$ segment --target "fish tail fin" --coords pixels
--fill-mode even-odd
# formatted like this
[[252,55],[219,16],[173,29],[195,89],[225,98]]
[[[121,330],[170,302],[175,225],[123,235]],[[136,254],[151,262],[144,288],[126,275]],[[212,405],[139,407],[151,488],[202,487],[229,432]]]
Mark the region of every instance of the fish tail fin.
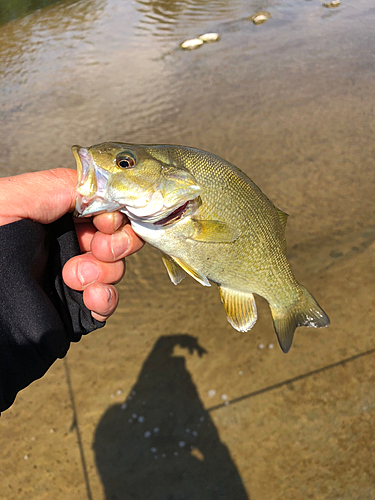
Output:
[[295,329],[299,326],[304,326],[317,328],[329,326],[330,322],[329,318],[305,287],[299,284],[299,300],[287,309],[276,309],[270,305],[272,315],[274,324],[274,328],[282,351],[286,353],[290,350],[292,343]]

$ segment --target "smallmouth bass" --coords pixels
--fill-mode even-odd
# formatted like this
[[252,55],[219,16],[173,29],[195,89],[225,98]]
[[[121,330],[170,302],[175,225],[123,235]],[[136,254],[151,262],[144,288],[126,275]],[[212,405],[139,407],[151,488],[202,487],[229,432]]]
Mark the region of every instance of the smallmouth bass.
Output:
[[229,323],[236,329],[243,332],[250,330],[257,320],[257,312],[254,294],[260,295],[267,300],[271,310],[276,334],[281,348],[285,353],[290,350],[295,330],[298,326],[320,327],[329,326],[329,318],[306,289],[295,280],[286,257],[285,229],[287,214],[278,209],[242,171],[222,158],[201,150],[188,147],[169,145],[142,145],[108,142],[86,148],[73,145],[72,150],[76,160],[78,173],[76,215],[83,217],[117,210],[126,214],[135,232],[143,239],[161,251],[163,261],[172,282],[177,285],[188,274],[205,286],[217,284]]

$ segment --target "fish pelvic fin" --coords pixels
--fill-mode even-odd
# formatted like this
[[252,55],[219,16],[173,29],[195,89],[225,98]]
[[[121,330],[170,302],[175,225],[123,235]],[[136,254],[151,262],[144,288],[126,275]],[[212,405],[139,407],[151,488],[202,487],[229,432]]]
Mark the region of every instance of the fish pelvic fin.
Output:
[[186,276],[186,274],[184,270],[171,258],[167,255],[163,253],[162,254],[162,260],[167,270],[169,277],[173,284],[178,285]]
[[254,325],[257,319],[257,310],[255,300],[253,294],[240,292],[220,286],[219,287],[221,299],[223,303],[227,317],[228,322],[238,331],[243,332],[249,331]]
[[180,259],[176,257],[171,257],[174,262],[184,271],[197,281],[204,286],[211,286],[211,285],[206,276],[199,272],[193,269],[191,266]]
[[276,309],[270,305],[272,315],[274,324],[274,328],[282,351],[286,353],[290,350],[292,343],[295,329],[299,326],[304,326],[316,328],[327,327],[330,323],[329,318],[305,287],[299,284],[300,290],[300,299],[288,309]]

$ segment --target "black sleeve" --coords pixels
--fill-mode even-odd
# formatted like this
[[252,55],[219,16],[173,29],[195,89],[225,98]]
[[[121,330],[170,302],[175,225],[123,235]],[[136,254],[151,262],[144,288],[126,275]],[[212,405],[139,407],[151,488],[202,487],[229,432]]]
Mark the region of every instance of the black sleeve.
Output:
[[8,408],[13,402],[18,392],[43,375],[57,358],[64,358],[69,348],[70,342],[79,342],[81,336],[105,325],[93,319],[89,310],[84,306],[82,292],[75,291],[66,286],[62,279],[62,268],[67,260],[80,253],[72,217],[69,213],[52,224],[44,225],[28,220],[23,220],[0,227],[0,412]]

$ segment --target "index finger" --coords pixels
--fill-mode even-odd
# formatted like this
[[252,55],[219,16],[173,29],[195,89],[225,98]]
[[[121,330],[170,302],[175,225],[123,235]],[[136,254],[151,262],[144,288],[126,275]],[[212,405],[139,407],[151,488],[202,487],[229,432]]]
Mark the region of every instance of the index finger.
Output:
[[116,212],[104,213],[97,215],[93,217],[93,223],[96,228],[101,232],[107,234],[112,234],[118,229],[126,222],[128,222],[127,217],[123,214],[117,211]]

